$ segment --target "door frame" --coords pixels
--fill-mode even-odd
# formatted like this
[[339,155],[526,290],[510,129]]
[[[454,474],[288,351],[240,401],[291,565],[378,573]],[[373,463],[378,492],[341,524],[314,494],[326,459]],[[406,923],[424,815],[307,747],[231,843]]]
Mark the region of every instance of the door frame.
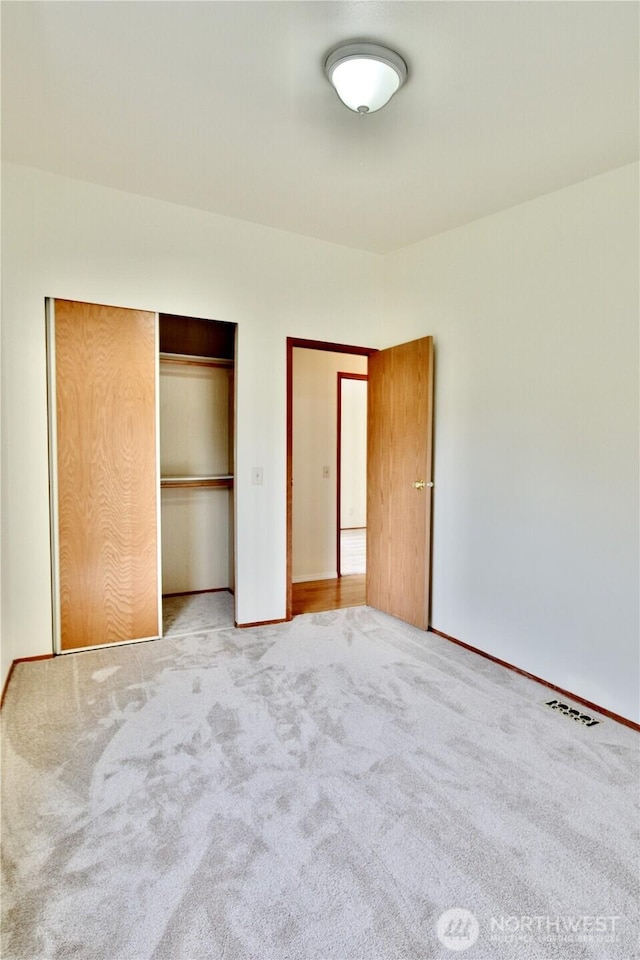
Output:
[[368,347],[294,337],[286,337],[286,344],[286,620],[290,621],[292,617],[293,512],[293,348],[300,348],[364,356],[368,357],[378,352],[377,348]]
[[342,575],[341,568],[341,488],[342,466],[342,384],[344,380],[368,381],[368,374],[353,373],[339,371],[337,375],[337,448],[336,471],[336,486],[337,506],[336,510],[337,536],[336,546],[337,554],[337,575],[339,579]]

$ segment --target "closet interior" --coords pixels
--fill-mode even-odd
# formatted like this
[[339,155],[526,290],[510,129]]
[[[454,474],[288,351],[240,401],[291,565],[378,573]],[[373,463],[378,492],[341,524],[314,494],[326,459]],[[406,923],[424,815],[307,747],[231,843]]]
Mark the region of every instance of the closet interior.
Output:
[[[234,380],[236,324],[165,314],[159,314],[159,406],[162,592],[164,632],[189,632],[200,625],[204,628],[211,619],[212,604],[218,604],[214,616],[217,622],[225,618],[233,625],[233,605],[227,598],[234,590],[233,476],[234,472]],[[226,591],[227,599],[202,596]]]

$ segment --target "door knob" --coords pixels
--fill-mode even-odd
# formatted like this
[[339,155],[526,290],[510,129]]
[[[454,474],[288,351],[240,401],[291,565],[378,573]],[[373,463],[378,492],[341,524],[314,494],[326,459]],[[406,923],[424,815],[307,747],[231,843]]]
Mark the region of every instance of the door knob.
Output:
[[413,485],[416,489],[420,490],[424,490],[425,488],[425,481],[421,480],[415,480]]

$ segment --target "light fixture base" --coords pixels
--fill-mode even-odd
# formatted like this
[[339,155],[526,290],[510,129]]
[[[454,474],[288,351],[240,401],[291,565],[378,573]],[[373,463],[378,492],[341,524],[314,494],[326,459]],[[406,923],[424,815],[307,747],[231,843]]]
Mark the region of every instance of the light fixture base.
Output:
[[385,105],[406,81],[408,73],[407,66],[404,60],[398,53],[386,46],[372,41],[353,41],[339,45],[327,57],[325,63],[325,73],[342,101],[349,109],[361,114],[367,114],[375,112]]

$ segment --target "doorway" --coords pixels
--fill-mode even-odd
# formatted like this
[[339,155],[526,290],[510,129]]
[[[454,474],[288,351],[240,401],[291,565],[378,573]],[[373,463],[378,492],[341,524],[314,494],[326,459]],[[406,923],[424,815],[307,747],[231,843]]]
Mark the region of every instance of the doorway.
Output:
[[[287,618],[302,612],[312,612],[365,603],[366,587],[364,571],[355,575],[340,575],[341,558],[340,539],[341,515],[339,491],[345,466],[345,456],[339,445],[339,411],[342,395],[338,375],[366,380],[368,357],[376,351],[370,348],[293,338],[287,340],[287,525],[288,529],[287,600]],[[361,426],[366,438],[366,423]],[[357,517],[354,526],[363,522]]]
[[[432,479],[434,354],[433,337],[427,336],[380,350],[292,338],[287,338],[287,618],[300,611],[293,606],[294,412],[293,359],[295,347],[361,355],[368,357],[367,426],[367,552],[364,603],[424,630],[429,628],[431,581],[431,520],[434,483]],[[337,578],[337,571],[333,581],[343,585],[347,577]]]

